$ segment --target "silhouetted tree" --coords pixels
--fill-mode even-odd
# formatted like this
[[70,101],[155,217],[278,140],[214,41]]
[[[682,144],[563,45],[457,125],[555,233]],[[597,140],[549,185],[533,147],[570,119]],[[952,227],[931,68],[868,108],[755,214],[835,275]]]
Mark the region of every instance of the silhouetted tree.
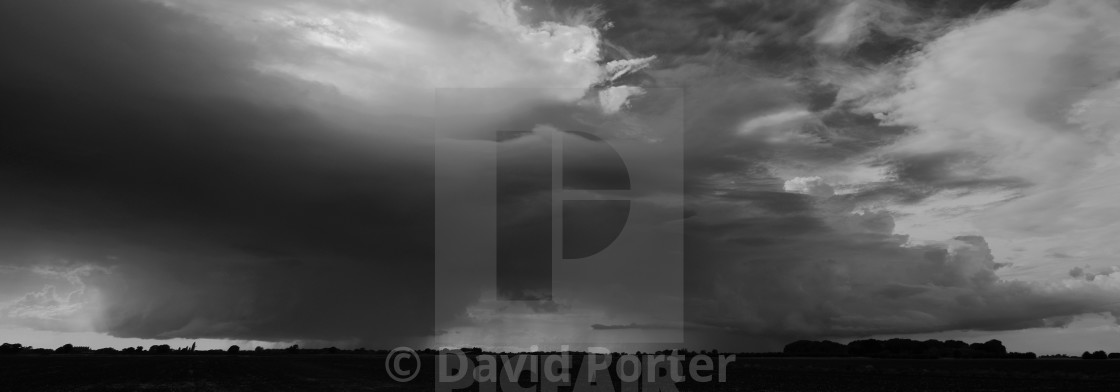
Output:
[[1103,360],[1108,358],[1108,355],[1103,351],[1096,351],[1091,353],[1086,351],[1081,355],[1082,359],[1099,359]]
[[884,350],[883,345],[881,341],[873,339],[867,339],[863,340],[859,340],[853,341],[848,344],[848,351],[850,355],[857,356],[879,356]]
[[3,343],[0,347],[0,355],[7,354],[16,354],[21,353],[23,349],[22,345],[17,343],[15,344]]
[[153,354],[166,354],[172,352],[171,346],[165,344],[163,345],[154,345],[149,348],[149,352]]
[[263,347],[259,346],[256,346],[258,347],[255,347],[254,352],[260,353],[264,351]]
[[289,353],[298,353],[299,349],[299,346],[297,345],[293,345],[289,347],[285,350]]
[[872,339],[855,340],[845,345],[827,341],[799,341],[788,344],[782,353],[787,356],[858,356],[888,358],[941,358],[945,357],[966,358],[1035,358],[1034,353],[1017,353],[1012,357],[1000,341],[992,340],[982,343],[967,344],[963,342],[952,340],[944,342],[932,339],[923,341],[896,338],[883,341]]
[[1049,355],[1045,355],[1041,356],[1041,358],[1050,359],[1066,359],[1075,358],[1075,357],[1065,354],[1051,354]]
[[1001,356],[1007,353],[1006,349],[999,340],[995,340],[993,339],[981,344],[977,350],[984,353],[996,355]]
[[240,349],[240,347],[236,345],[231,345],[227,351],[227,352],[232,353],[239,353]]
[[1120,359],[1120,353],[1111,353],[1106,357],[1109,359]]
[[896,338],[894,339],[890,339],[883,343],[888,356],[893,357],[915,357],[924,356],[927,346],[921,342],[909,339],[902,339]]
[[962,341],[954,340],[948,340],[942,343],[943,347],[949,349],[965,349],[970,348],[968,344]]
[[71,344],[65,344],[55,350],[55,353],[64,354],[70,354],[75,352],[74,346]]

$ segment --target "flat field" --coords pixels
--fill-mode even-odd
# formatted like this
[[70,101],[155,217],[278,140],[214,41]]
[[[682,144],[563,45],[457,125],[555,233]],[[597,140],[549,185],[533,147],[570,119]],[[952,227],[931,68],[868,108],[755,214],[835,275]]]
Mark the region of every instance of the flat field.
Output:
[[[328,354],[295,355],[34,355],[0,356],[0,391],[353,391],[376,390],[417,391],[434,390],[434,356],[424,356],[420,375],[410,383],[398,383],[389,378],[385,370],[385,355]],[[682,391],[1044,391],[1120,391],[1120,360],[1039,359],[1035,360],[906,360],[783,358],[741,358],[729,365],[727,383],[680,382],[676,387]],[[613,390],[623,390],[616,384]]]

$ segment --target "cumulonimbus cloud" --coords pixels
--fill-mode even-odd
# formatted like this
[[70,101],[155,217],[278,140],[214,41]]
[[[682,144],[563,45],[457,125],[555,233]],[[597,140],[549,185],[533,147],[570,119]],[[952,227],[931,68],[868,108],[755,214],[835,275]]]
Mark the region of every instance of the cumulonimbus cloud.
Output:
[[[686,88],[687,174],[686,321],[705,343],[732,347],[746,336],[774,345],[793,337],[853,336],[969,329],[1002,330],[1062,324],[1071,315],[1115,309],[1117,273],[1102,273],[1116,254],[1113,199],[1118,15],[1114,6],[1101,2],[1038,2],[977,15],[980,6],[953,2],[954,12],[886,2],[721,2],[699,6],[644,1],[539,23],[521,19],[524,3],[428,1],[360,4],[343,1],[144,2],[111,0],[95,5],[43,0],[3,3],[0,21],[21,35],[0,36],[11,59],[0,77],[13,94],[5,144],[27,146],[0,154],[0,173],[10,179],[0,197],[0,263],[26,266],[45,255],[103,267],[81,277],[84,297],[37,285],[1,293],[19,322],[77,317],[89,327],[115,336],[311,339],[373,345],[422,344],[431,334],[432,186],[428,118],[433,90],[442,87],[496,88],[565,87],[562,93],[495,109],[495,116],[587,99],[596,107],[625,112],[627,99],[648,88]],[[501,305],[481,306],[471,292],[453,312],[476,311],[475,322],[501,324]],[[656,305],[619,295],[603,306],[604,313]],[[506,313],[523,318],[564,309],[547,304]],[[503,324],[511,339],[534,339],[521,324]],[[42,29],[37,20],[59,20],[71,29]],[[100,45],[73,45],[73,33]],[[592,23],[597,18],[614,19],[614,27]],[[932,24],[904,26],[912,17]],[[71,328],[41,322],[36,328]]]

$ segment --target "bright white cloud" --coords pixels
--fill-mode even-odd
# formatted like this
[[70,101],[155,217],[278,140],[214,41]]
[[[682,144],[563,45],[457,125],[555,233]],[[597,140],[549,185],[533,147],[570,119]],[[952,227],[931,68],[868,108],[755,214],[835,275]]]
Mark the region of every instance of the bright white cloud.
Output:
[[656,61],[656,56],[648,56],[650,57],[618,60],[611,61],[604,65],[603,69],[605,73],[604,79],[612,81],[624,75],[641,70],[650,66],[655,59]]
[[622,109],[628,102],[630,97],[643,94],[645,90],[639,87],[629,86],[613,86],[599,91],[599,99],[603,112],[609,114],[615,113]]
[[967,150],[992,158],[990,166],[999,172],[1040,181],[1059,180],[1083,168],[1086,161],[1101,152],[1083,130],[1067,121],[1067,115],[1074,106],[1115,78],[1120,67],[1120,11],[1104,2],[1071,2],[1058,1],[1037,7],[1016,9],[951,32],[931,44],[914,59],[914,65],[905,78],[906,90],[890,99],[891,118],[895,123],[917,127],[921,131],[897,146],[899,152],[918,153]]
[[921,18],[904,5],[895,2],[876,0],[852,0],[839,7],[830,15],[820,20],[810,35],[816,44],[828,47],[847,49],[863,43],[873,29],[890,36],[910,38],[919,41],[923,41],[932,35],[943,22],[937,18]]
[[820,197],[826,197],[834,195],[834,189],[820,177],[798,177],[785,181],[784,190],[788,192],[800,193]]
[[799,108],[780,111],[756,117],[744,122],[739,128],[739,133],[744,134],[751,134],[782,126],[786,126],[790,128],[795,128],[795,125],[800,124],[800,121],[810,117],[811,113],[804,109]]
[[1114,202],[1120,177],[1116,143],[1120,128],[1120,96],[1117,78],[1120,73],[1120,10],[1115,3],[1099,1],[1056,1],[1030,3],[957,28],[927,45],[906,70],[902,92],[864,108],[870,112],[886,111],[888,122],[914,128],[913,133],[882,152],[904,157],[937,154],[966,154],[973,157],[948,167],[949,175],[964,178],[1021,178],[1033,186],[1019,191],[972,189],[952,195],[944,194],[907,209],[916,215],[900,220],[900,232],[911,230],[932,234],[950,231],[979,233],[1001,247],[993,253],[1013,257],[1016,264],[1025,269],[1046,266],[1032,271],[1036,275],[1059,275],[1065,264],[1056,264],[1048,249],[1081,249],[1076,260],[1101,265],[1114,262],[1114,238],[1120,234],[1120,211]]
[[587,18],[578,18],[568,23],[546,22],[535,25],[524,24],[518,16],[521,5],[514,1],[464,1],[428,0],[398,4],[379,3],[364,5],[335,2],[315,3],[292,0],[275,2],[251,2],[230,8],[223,2],[173,2],[176,6],[207,16],[261,49],[256,66],[261,70],[322,84],[361,101],[375,111],[387,110],[425,114],[435,88],[554,88],[548,98],[572,101],[582,98],[584,90],[601,81],[613,79],[648,66],[654,57],[614,61],[601,67],[600,34]]

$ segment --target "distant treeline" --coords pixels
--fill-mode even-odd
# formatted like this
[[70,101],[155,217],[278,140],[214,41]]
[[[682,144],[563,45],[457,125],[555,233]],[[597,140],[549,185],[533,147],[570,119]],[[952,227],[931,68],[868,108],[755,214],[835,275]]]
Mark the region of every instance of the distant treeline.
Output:
[[[782,352],[754,352],[722,353],[717,350],[692,351],[687,349],[664,350],[647,353],[651,354],[692,356],[730,354],[740,358],[771,357],[839,357],[905,358],[961,358],[1060,359],[1120,359],[1120,353],[1107,353],[1103,351],[1085,352],[1079,356],[1061,354],[1037,356],[1033,353],[1008,352],[1001,342],[997,340],[971,344],[954,340],[947,341],[898,339],[883,340],[865,339],[843,344],[830,341],[812,341],[802,340],[787,344]],[[281,348],[267,349],[260,346],[246,351],[235,345],[222,349],[196,350],[196,345],[174,348],[168,345],[153,345],[149,347],[130,347],[122,349],[108,348],[95,349],[67,344],[54,349],[25,346],[18,344],[2,343],[0,347],[0,355],[35,354],[145,355],[192,354],[286,355],[297,354],[351,354],[388,355],[390,350],[374,350],[362,348],[347,350],[334,347],[320,348],[301,348],[297,345]],[[494,354],[479,348],[462,348],[467,355]],[[416,352],[422,355],[434,355],[446,350],[423,349]],[[549,354],[558,352],[535,352],[532,354]]]
[[123,349],[109,348],[92,349],[88,347],[66,344],[55,349],[43,348],[37,348],[20,344],[2,343],[0,347],[0,355],[31,354],[143,354],[147,355],[170,354],[275,354],[333,354],[340,353],[363,354],[388,354],[390,350],[369,350],[362,348],[351,350],[344,350],[334,347],[311,349],[302,349],[297,345],[293,345],[286,348],[268,349],[257,347],[251,350],[242,350],[237,344],[225,349],[197,350],[194,344],[188,347],[173,348],[169,345],[152,345],[146,349],[142,346],[134,347],[128,347]]
[[[813,341],[801,340],[785,345],[783,352],[784,356],[811,357],[861,357],[884,358],[989,358],[1034,359],[1039,357],[1034,353],[1008,352],[1000,340],[992,340],[982,343],[967,343],[955,340],[940,341],[931,339],[923,341],[896,338],[887,340],[866,339],[853,341],[845,345],[840,343],[829,341]],[[1120,353],[1106,354],[1103,350],[1093,353],[1085,352],[1081,357],[1085,359],[1120,359]],[[1063,355],[1043,356],[1043,358],[1077,358]]]
[[[147,355],[170,354],[239,354],[243,355],[270,354],[364,354],[385,355],[390,354],[391,350],[358,348],[346,350],[334,347],[322,348],[301,348],[297,344],[284,348],[266,349],[262,347],[256,347],[250,350],[242,350],[237,344],[224,349],[196,350],[196,346],[174,348],[169,345],[153,345],[147,348],[141,347],[130,347],[119,350],[114,348],[93,349],[86,347],[67,344],[55,349],[43,348],[36,348],[19,344],[3,343],[0,347],[0,355],[27,354],[140,354]],[[693,351],[686,349],[677,349],[644,353],[640,351],[634,353],[639,355],[646,354],[677,355],[688,356],[699,355],[708,355],[715,356],[721,353],[717,350],[709,350]],[[781,357],[783,353],[773,352],[766,353],[724,353],[741,357]],[[455,351],[462,351],[465,355],[502,354],[498,352],[487,351],[481,348],[463,348]],[[449,350],[419,349],[417,353],[423,355],[434,355]],[[557,354],[562,353],[555,351],[537,351],[530,354]],[[583,352],[568,352],[577,356]]]

